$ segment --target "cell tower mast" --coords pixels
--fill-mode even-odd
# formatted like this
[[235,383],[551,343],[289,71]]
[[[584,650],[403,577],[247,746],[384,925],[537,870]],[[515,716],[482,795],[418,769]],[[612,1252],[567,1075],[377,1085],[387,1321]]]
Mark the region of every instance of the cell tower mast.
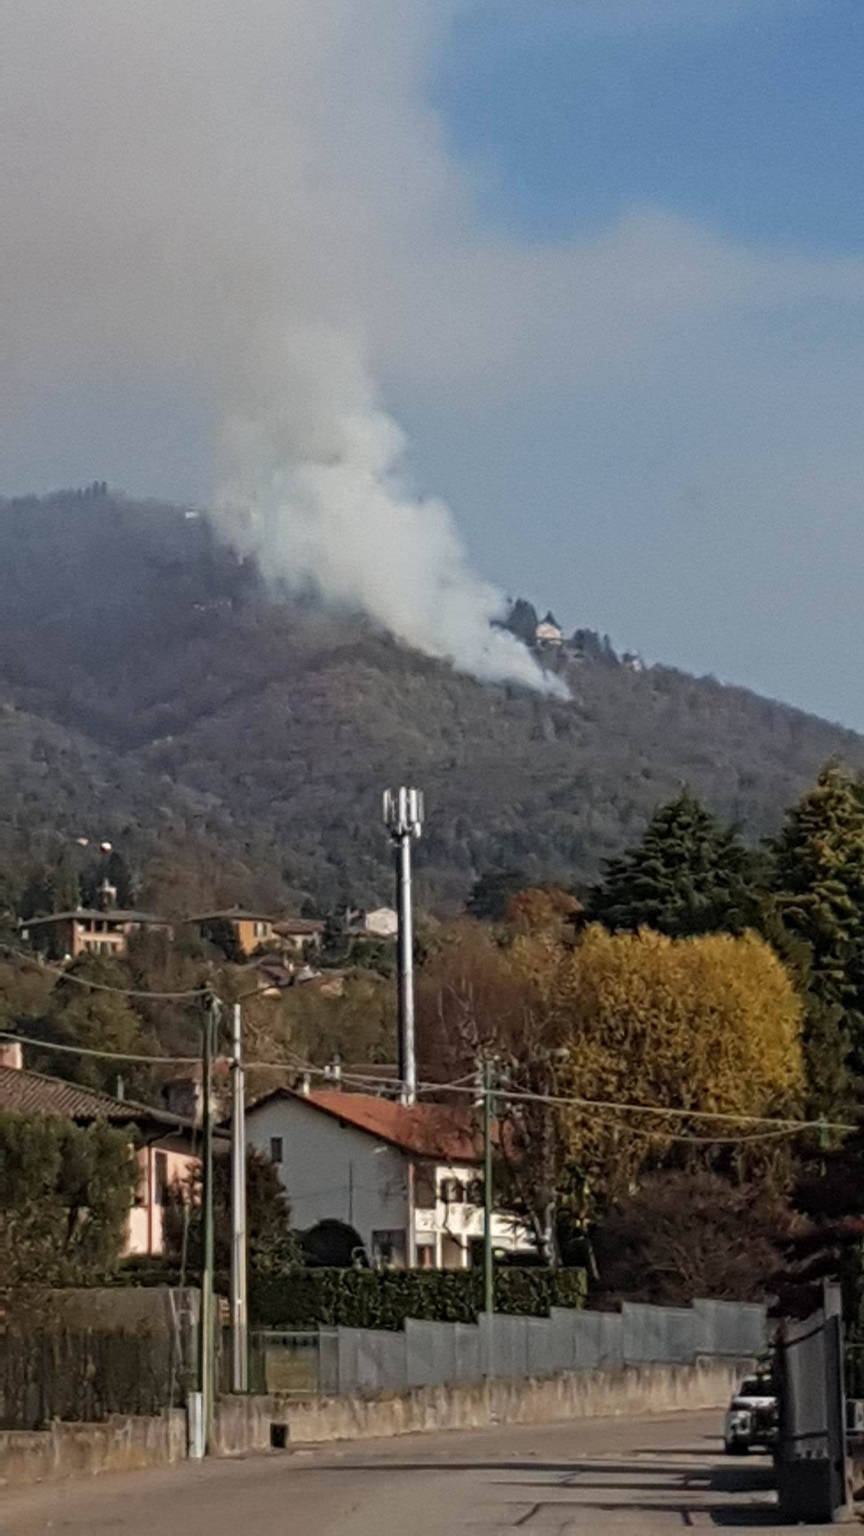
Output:
[[394,847],[398,925],[398,1035],[399,1069],[403,1101],[407,1104],[415,1103],[417,1082],[414,1003],[412,885],[411,843],[420,838],[424,812],[423,793],[414,788],[400,787],[397,792],[385,791],[383,798],[384,823]]

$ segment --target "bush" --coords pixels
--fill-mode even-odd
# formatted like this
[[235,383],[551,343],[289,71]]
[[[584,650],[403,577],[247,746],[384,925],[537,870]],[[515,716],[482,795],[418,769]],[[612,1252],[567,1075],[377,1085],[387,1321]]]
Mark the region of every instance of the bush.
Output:
[[[250,1288],[250,1310],[253,1321],[263,1327],[308,1328],[333,1325],[399,1330],[406,1318],[474,1323],[483,1305],[483,1276],[480,1268],[451,1271],[380,1271],[320,1268],[293,1271],[283,1276],[252,1277]],[[584,1304],[586,1288],[585,1273],[580,1269],[510,1269],[495,1271],[495,1306],[498,1313],[546,1316],[552,1306],[579,1308]]]
[[0,1273],[3,1285],[83,1285],[101,1282],[119,1262],[138,1174],[127,1132],[98,1121],[86,1127],[56,1116],[5,1111],[0,1112]]

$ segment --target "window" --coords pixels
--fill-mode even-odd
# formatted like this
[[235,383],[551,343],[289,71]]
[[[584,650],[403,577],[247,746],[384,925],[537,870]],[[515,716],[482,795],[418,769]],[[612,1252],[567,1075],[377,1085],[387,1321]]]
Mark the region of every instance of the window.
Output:
[[415,1266],[420,1269],[435,1269],[435,1248],[433,1243],[420,1243],[418,1242],[416,1246],[415,1259]]
[[283,1138],[279,1136],[270,1137],[270,1156],[271,1160],[274,1164],[281,1165],[283,1161]]
[[261,921],[254,922],[254,936],[258,939],[263,939],[267,937],[269,932],[270,926],[269,922]]
[[440,1199],[447,1204],[462,1204],[465,1199],[465,1189],[462,1181],[456,1178],[449,1177],[441,1180],[440,1189]]
[[482,1179],[478,1177],[473,1179],[468,1183],[467,1190],[467,1200],[470,1205],[477,1207],[483,1206],[484,1202],[484,1183]]
[[385,1230],[373,1230],[371,1237],[371,1256],[373,1265],[403,1268],[405,1264],[405,1233],[400,1229],[387,1229]]
[[158,1206],[165,1206],[168,1183],[168,1158],[166,1152],[157,1150],[155,1154],[154,1167],[154,1203]]
[[416,1170],[414,1194],[415,1208],[423,1210],[434,1210],[436,1202],[436,1195],[434,1177],[434,1172],[421,1166]]

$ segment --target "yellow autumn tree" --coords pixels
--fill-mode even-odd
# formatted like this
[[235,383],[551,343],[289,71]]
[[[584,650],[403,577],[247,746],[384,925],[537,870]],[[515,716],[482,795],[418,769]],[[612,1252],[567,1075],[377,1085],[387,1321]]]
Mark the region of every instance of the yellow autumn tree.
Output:
[[[440,935],[418,972],[418,1031],[424,1075],[444,1082],[470,1074],[480,1054],[493,1054],[513,1093],[501,1097],[499,1112],[509,1128],[502,1146],[513,1154],[501,1173],[546,1252],[554,1213],[565,1201],[577,1219],[590,1219],[599,1195],[624,1189],[643,1168],[666,1161],[675,1136],[735,1135],[736,1128],[698,1120],[698,1111],[761,1116],[796,1114],[803,1090],[801,1006],[787,974],[771,949],[754,934],[671,939],[647,930],[611,935],[599,925],[587,928],[577,941],[562,942],[553,931],[518,933],[508,941],[479,923],[463,923]],[[692,1120],[559,1105],[567,1097],[693,1111]]]
[[[708,1112],[761,1116],[788,1114],[798,1108],[804,1081],[801,1044],[802,1008],[788,975],[771,949],[753,933],[674,939],[649,931],[610,934],[600,926],[590,926],[570,950],[534,940],[516,940],[512,963],[530,978],[551,1035],[566,1042],[571,1094],[590,1100]],[[708,1134],[713,1127],[696,1119],[682,1124],[672,1119],[571,1107],[562,1114],[564,1135],[574,1162],[601,1184],[628,1179],[646,1159],[663,1151],[673,1133]]]

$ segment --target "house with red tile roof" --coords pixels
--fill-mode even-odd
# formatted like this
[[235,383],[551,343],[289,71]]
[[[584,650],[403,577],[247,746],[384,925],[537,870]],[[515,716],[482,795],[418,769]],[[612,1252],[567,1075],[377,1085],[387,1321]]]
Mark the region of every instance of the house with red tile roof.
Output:
[[[482,1145],[477,1114],[468,1108],[426,1103],[407,1105],[392,1099],[336,1090],[300,1092],[278,1087],[247,1110],[248,1141],[273,1160],[290,1200],[293,1226],[302,1230],[328,1219],[341,1220],[356,1230],[371,1261],[396,1267],[463,1268],[480,1259],[483,1236]],[[526,1225],[511,1212],[496,1210],[493,1217],[493,1246],[500,1252],[531,1252],[534,1246]]]
[[274,953],[301,957],[320,948],[324,925],[322,920],[244,909],[235,907],[196,915],[187,919],[188,924],[194,927],[207,938],[216,928],[229,929],[240,952],[246,956],[268,951]]
[[191,1173],[200,1164],[200,1134],[192,1121],[165,1110],[157,1109],[24,1068],[21,1042],[0,1041],[0,1109],[21,1114],[60,1116],[85,1126],[100,1120],[128,1132],[139,1168],[139,1180],[128,1223],[124,1255],[160,1256],[164,1251],[163,1217],[167,1194],[173,1184],[184,1188]]
[[21,938],[38,953],[57,960],[70,961],[84,954],[121,958],[127,954],[129,936],[142,930],[160,931],[172,936],[173,930],[169,921],[153,913],[107,907],[91,909],[83,908],[29,918],[18,925]]

